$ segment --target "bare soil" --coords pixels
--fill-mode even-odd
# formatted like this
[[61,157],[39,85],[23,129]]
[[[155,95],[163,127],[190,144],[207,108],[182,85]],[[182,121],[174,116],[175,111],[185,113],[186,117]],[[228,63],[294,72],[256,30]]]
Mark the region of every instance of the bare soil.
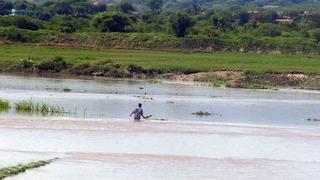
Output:
[[235,71],[225,70],[227,71],[204,72],[189,74],[179,74],[171,73],[160,75],[159,77],[172,80],[181,81],[187,81],[204,82],[211,83],[215,86],[224,86],[234,88],[255,88],[259,89],[262,88],[285,87],[289,87],[307,89],[320,90],[320,75],[316,75],[300,73],[258,73],[254,74],[246,73],[242,71]]

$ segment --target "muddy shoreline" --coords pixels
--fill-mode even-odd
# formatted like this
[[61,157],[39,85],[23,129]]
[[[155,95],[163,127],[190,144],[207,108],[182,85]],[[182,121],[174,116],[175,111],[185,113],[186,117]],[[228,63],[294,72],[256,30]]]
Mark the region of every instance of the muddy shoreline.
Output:
[[280,88],[305,89],[306,90],[320,90],[320,74],[312,74],[297,72],[284,73],[272,72],[263,72],[259,73],[255,72],[248,72],[229,70],[223,70],[225,71],[204,72],[192,73],[188,74],[182,73],[167,73],[150,75],[141,73],[133,73],[131,77],[117,77],[98,75],[95,72],[90,75],[76,75],[65,72],[54,73],[42,72],[41,73],[25,72],[21,73],[17,72],[0,72],[0,75],[9,76],[24,76],[42,78],[76,79],[91,80],[122,80],[147,81],[151,83],[159,83],[162,81],[166,81],[198,83],[216,87],[236,88],[253,89],[265,89],[276,90]]

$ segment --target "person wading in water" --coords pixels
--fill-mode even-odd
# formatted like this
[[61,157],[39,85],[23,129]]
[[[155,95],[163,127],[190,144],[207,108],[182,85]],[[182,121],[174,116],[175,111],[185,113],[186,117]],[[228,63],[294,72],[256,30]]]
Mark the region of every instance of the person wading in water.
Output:
[[134,121],[136,122],[140,122],[141,117],[146,118],[147,118],[149,117],[145,117],[143,114],[143,111],[141,107],[142,107],[142,104],[140,103],[139,102],[138,107],[136,107],[130,115],[130,118],[133,114],[134,116]]

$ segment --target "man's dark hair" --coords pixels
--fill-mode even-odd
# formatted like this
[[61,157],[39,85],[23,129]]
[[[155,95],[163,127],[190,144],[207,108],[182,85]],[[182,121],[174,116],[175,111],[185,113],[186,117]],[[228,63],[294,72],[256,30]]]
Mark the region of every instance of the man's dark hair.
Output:
[[140,102],[138,105],[141,109],[142,105]]

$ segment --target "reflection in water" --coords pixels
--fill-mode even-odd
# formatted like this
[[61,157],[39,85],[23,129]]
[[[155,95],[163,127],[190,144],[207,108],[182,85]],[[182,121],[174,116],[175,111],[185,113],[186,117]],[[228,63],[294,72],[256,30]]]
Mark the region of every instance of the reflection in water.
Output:
[[[320,93],[314,93],[298,91],[266,91],[235,89],[214,88],[192,84],[162,83],[150,83],[142,81],[116,80],[91,80],[57,79],[5,76],[0,76],[0,98],[7,99],[13,103],[23,100],[31,100],[35,102],[63,106],[65,113],[52,115],[55,117],[101,119],[127,119],[132,109],[141,101],[146,115],[153,115],[154,119],[193,121],[208,121],[234,123],[264,124],[273,125],[288,125],[292,126],[301,125],[320,125],[320,123],[305,120],[309,118],[320,118]],[[18,114],[14,108],[9,112],[0,114],[0,118],[42,117],[42,114]],[[200,111],[207,112],[212,115],[206,116],[196,116],[195,113]]]

